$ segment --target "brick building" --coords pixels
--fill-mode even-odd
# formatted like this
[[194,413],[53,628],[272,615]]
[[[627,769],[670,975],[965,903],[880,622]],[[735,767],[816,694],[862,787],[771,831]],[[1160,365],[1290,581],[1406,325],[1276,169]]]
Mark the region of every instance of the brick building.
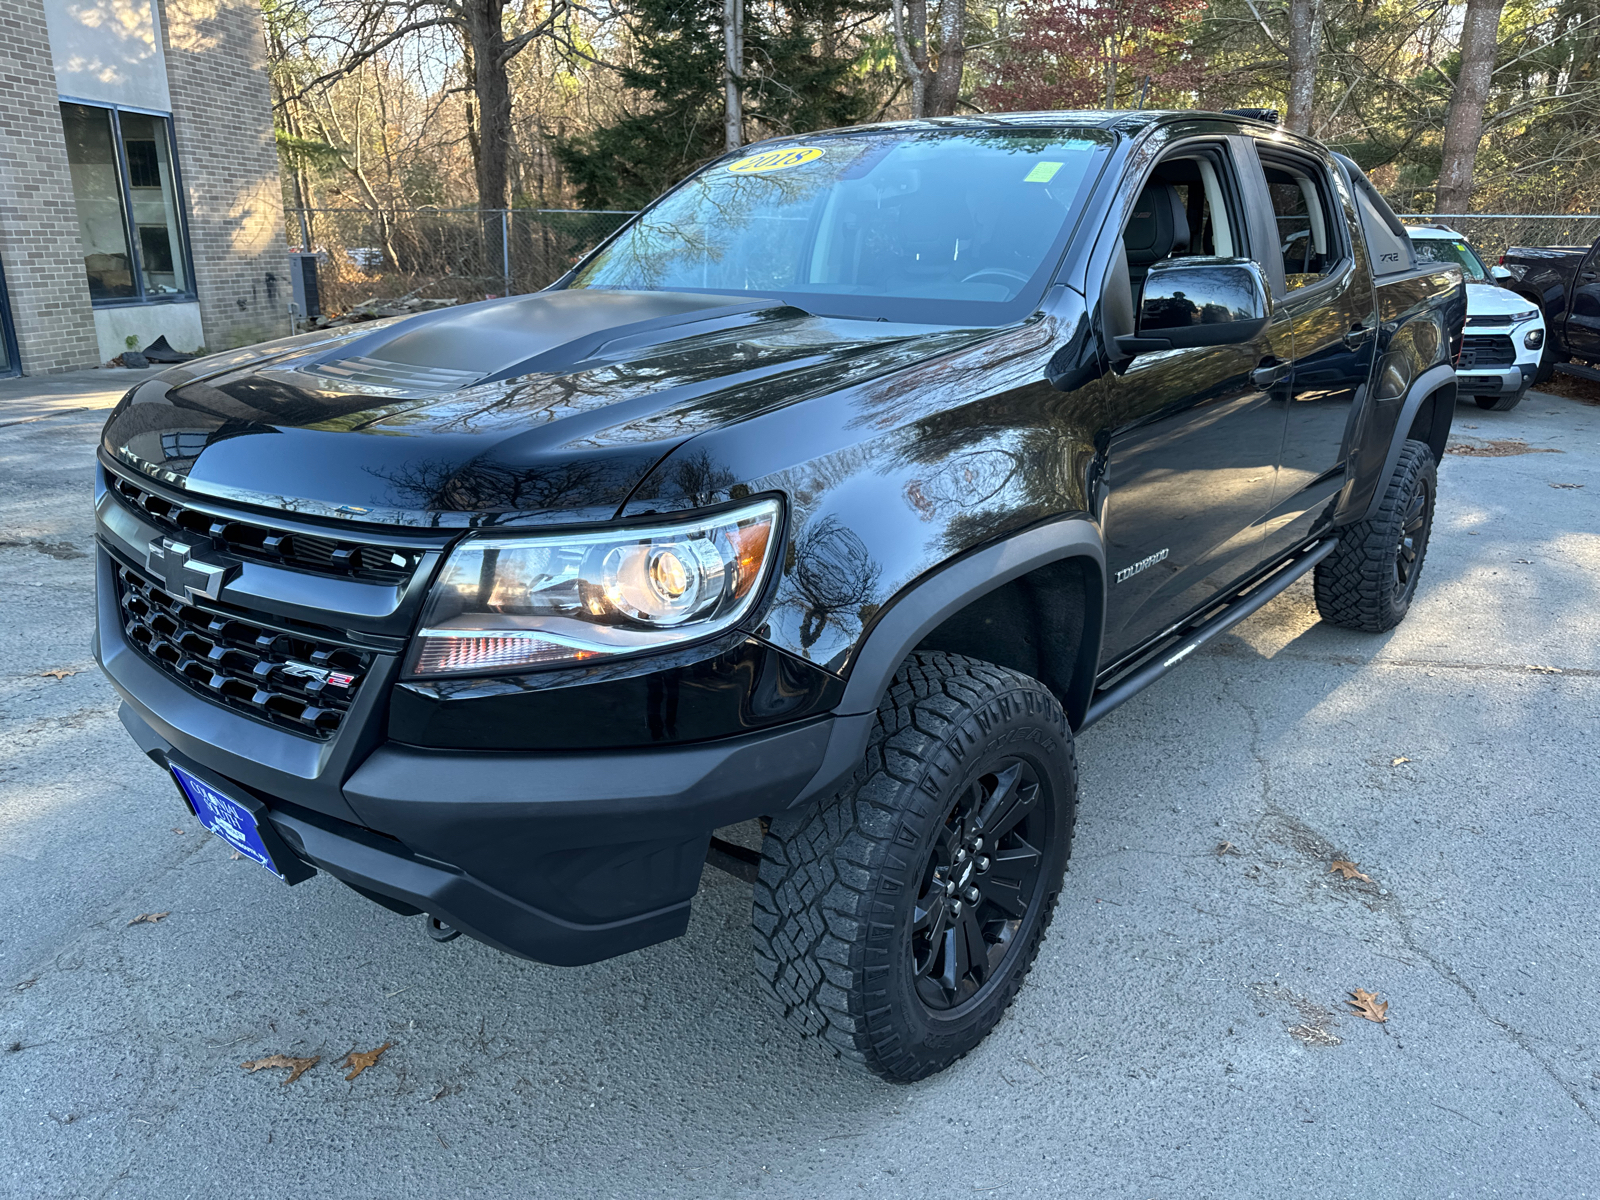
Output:
[[163,336],[177,350],[220,349],[287,334],[290,291],[259,0],[0,0],[0,205],[0,373],[38,374],[94,366]]

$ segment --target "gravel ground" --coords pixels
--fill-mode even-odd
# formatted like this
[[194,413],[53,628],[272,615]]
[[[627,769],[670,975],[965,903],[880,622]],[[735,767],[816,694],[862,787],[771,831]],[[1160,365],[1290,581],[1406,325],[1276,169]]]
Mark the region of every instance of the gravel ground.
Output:
[[[0,1064],[0,1193],[20,1196],[880,1196],[1269,1197],[1581,1197],[1600,1193],[1600,941],[1594,927],[1600,864],[1600,406],[1536,394],[1510,415],[1459,409],[1456,439],[1477,447],[1512,438],[1554,452],[1446,457],[1433,547],[1413,614],[1391,635],[1371,637],[1320,626],[1306,590],[1292,590],[1084,736],[1081,816],[1067,887],[1035,969],[1009,1016],[979,1050],[937,1079],[902,1088],[855,1074],[794,1037],[749,988],[748,886],[708,871],[687,937],[617,960],[570,971],[517,961],[463,938],[444,945],[323,876],[289,890],[203,832],[117,723],[115,697],[90,660],[93,449],[102,413],[123,383],[100,371],[74,380],[0,384]],[[275,1054],[322,1058],[292,1085],[283,1070],[241,1071],[240,1063]],[[1359,987],[1389,1002],[1387,1024],[1360,1020],[1344,1002]],[[350,1081],[339,1061],[388,1043],[380,1062]],[[1354,860],[1370,882],[1329,873],[1333,858]]]

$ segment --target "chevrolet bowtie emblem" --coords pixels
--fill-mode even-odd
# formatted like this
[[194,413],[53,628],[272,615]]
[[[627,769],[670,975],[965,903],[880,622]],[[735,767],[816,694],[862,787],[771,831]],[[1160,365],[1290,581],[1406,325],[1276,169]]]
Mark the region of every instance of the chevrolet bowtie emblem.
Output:
[[163,537],[150,542],[148,554],[148,568],[162,580],[168,592],[191,602],[198,596],[216,601],[223,586],[238,573],[239,565],[210,561],[202,556],[208,547],[167,537]]

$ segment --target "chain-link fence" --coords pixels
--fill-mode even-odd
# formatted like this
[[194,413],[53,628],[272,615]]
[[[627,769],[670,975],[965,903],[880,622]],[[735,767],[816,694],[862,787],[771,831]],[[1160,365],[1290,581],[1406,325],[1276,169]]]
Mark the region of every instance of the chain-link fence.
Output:
[[286,209],[287,238],[292,247],[316,251],[321,313],[332,316],[370,300],[453,299],[463,302],[542,289],[566,272],[575,261],[620,226],[632,212],[514,209],[508,210],[444,209],[381,210],[325,209]]
[[[453,299],[462,302],[541,289],[560,277],[574,262],[634,214],[622,211],[429,209],[375,211],[364,209],[289,209],[286,214],[289,244],[316,251],[321,312],[332,316],[369,301]],[[1491,263],[1512,246],[1590,246],[1600,235],[1600,214],[1552,215],[1508,214],[1401,214],[1407,224],[1440,223],[1458,231]]]
[[1492,264],[1511,246],[1568,246],[1588,248],[1600,235],[1600,214],[1548,215],[1514,214],[1399,214],[1405,224],[1441,224],[1461,233],[1486,261]]

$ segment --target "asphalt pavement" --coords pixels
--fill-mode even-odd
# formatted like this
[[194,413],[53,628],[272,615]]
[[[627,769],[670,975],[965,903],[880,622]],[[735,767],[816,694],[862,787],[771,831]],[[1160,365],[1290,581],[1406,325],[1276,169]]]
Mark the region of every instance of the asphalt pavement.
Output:
[[[69,380],[0,382],[0,1147],[0,1195],[23,1197],[797,1196],[972,1197],[1587,1197],[1600,1189],[1600,406],[1535,393],[1509,415],[1458,409],[1455,442],[1485,453],[1447,455],[1432,546],[1414,611],[1396,632],[1374,637],[1321,626],[1305,588],[1292,590],[1084,735],[1078,837],[1058,912],[1027,986],[988,1042],[938,1078],[897,1087],[857,1074],[795,1036],[750,987],[749,886],[708,869],[686,937],[582,970],[539,967],[462,938],[445,945],[324,876],[289,889],[203,832],[117,722],[115,695],[92,663],[92,465],[99,426],[126,373],[92,372]],[[1363,1020],[1345,1002],[1359,988],[1388,1003],[1385,1023]],[[241,1069],[273,1054],[320,1060],[291,1084],[287,1068]],[[352,1079],[344,1056],[388,1046]]]

